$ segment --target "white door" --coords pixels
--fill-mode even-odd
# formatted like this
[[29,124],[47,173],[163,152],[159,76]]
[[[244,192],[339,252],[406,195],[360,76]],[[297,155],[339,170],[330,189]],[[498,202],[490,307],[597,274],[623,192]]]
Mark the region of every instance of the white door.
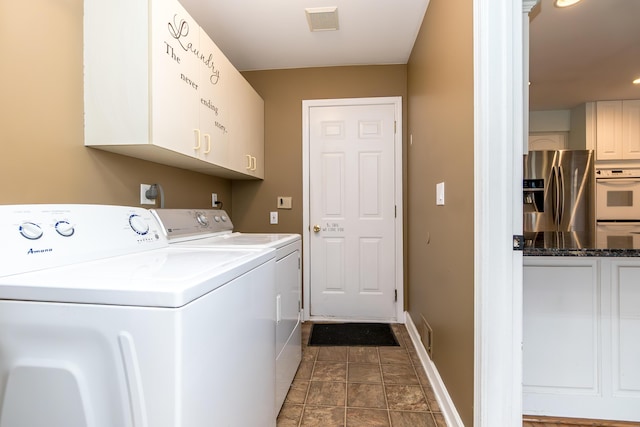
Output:
[[396,272],[402,265],[397,263],[396,250],[396,120],[397,105],[392,102],[372,103],[356,105],[317,105],[308,109],[309,155],[309,260],[310,288],[309,313],[312,319],[397,320]]

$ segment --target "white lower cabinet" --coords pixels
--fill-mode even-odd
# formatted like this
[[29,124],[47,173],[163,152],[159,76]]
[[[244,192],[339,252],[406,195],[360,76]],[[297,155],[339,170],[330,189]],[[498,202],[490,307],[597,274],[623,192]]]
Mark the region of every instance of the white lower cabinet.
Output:
[[607,257],[524,257],[523,332],[523,410],[524,414],[635,421],[640,421],[640,259]]

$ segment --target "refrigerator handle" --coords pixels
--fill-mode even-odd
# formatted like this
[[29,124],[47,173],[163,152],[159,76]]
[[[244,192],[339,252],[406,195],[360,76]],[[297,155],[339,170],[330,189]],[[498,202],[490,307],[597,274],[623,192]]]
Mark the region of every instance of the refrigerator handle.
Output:
[[565,211],[565,187],[564,174],[564,170],[562,166],[558,166],[559,175],[558,178],[559,189],[560,189],[558,196],[559,213],[558,218],[558,225],[562,224],[563,219]]
[[558,222],[558,192],[559,194],[558,188],[558,184],[557,169],[554,165],[551,169],[551,177],[550,188],[552,200],[551,212],[552,216],[553,223],[557,226]]

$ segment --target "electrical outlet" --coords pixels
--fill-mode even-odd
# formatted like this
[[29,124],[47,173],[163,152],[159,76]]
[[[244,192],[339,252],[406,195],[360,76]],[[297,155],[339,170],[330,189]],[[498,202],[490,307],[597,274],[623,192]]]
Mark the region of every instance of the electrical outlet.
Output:
[[278,224],[278,212],[270,212],[270,224]]
[[218,199],[217,198],[217,194],[215,193],[213,193],[211,194],[212,198],[212,207],[217,207],[217,203]]
[[146,184],[140,184],[140,204],[148,204],[155,205],[155,200],[148,199],[146,196],[146,191],[150,189],[152,185]]

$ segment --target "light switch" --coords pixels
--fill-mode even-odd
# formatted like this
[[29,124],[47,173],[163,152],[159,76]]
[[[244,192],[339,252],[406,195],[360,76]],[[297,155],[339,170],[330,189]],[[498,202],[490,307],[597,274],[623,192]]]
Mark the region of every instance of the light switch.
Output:
[[445,182],[441,182],[436,184],[436,205],[445,205]]
[[291,209],[292,207],[292,197],[278,196],[277,201],[277,208],[280,209]]

